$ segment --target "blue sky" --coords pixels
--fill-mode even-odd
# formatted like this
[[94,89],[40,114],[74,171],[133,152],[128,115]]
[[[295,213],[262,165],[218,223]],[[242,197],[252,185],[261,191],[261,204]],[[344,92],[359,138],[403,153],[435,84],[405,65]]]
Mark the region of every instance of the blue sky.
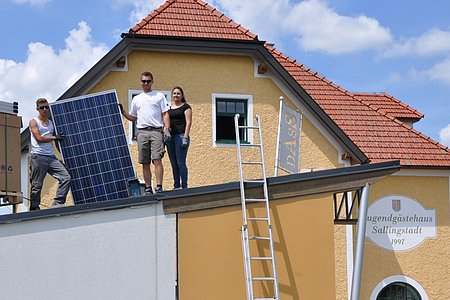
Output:
[[[259,39],[274,43],[276,48],[349,91],[360,92],[386,92],[423,113],[426,117],[415,125],[416,129],[445,145],[450,146],[450,18],[450,2],[446,0],[428,2],[415,0],[385,0],[371,1],[349,0],[296,0],[211,0],[206,2],[217,8],[235,21],[258,35]],[[26,127],[29,119],[35,116],[34,100],[39,97],[46,97],[52,101],[56,99],[120,40],[120,33],[125,32],[165,1],[161,0],[104,0],[92,1],[22,0],[0,0],[0,9],[2,45],[0,49],[0,101],[19,101],[19,111]]]

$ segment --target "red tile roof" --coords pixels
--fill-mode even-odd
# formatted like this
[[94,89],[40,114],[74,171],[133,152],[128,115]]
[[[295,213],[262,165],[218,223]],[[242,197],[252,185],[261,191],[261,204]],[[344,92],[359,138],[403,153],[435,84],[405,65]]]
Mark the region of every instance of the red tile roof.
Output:
[[394,97],[385,93],[352,93],[355,97],[375,110],[379,111],[381,113],[385,113],[388,115],[398,119],[411,119],[417,121],[425,116],[418,111],[407,105],[402,102]]
[[197,0],[168,0],[162,5],[138,24],[130,29],[129,33],[134,34],[185,37],[208,38],[246,40],[257,40],[257,36],[233,21],[220,12],[203,1]]
[[[266,43],[266,48],[281,65],[319,105],[352,141],[358,146],[373,163],[400,159],[402,166],[427,167],[450,167],[450,149],[438,143],[396,119],[397,118],[423,118],[422,114],[387,94],[376,94],[350,93],[308,68],[285,55]],[[200,0],[168,0],[141,22],[130,30],[130,34],[183,37],[248,40],[257,40],[257,36],[225,16],[217,10]]]

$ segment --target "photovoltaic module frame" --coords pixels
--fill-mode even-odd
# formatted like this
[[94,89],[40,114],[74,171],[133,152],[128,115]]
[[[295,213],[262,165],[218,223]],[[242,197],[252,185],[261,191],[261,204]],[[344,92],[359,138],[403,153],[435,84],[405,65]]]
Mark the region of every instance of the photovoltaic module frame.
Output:
[[128,197],[128,180],[135,178],[135,174],[126,137],[115,90],[108,91],[62,100],[49,104],[56,132],[63,133],[66,137],[64,141],[60,142],[60,149],[64,163],[72,178],[71,183],[71,192],[75,204],[82,204],[106,201]]

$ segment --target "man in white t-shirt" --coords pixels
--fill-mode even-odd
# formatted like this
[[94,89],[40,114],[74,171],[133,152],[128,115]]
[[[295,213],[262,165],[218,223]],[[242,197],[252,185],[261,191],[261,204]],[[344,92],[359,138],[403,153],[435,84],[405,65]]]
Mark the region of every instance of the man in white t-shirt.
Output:
[[161,159],[163,158],[165,152],[164,147],[164,140],[170,140],[170,121],[168,113],[169,105],[164,95],[160,92],[152,91],[153,75],[147,71],[142,73],[140,78],[143,92],[133,98],[130,112],[125,111],[121,105],[119,105],[122,113],[127,120],[137,122],[136,126],[138,130],[137,136],[138,148],[138,158],[139,162],[142,166],[144,179],[146,185],[145,194],[152,194],[152,175],[150,166],[153,162],[155,170],[156,185],[155,192],[162,192],[163,175],[164,171]]

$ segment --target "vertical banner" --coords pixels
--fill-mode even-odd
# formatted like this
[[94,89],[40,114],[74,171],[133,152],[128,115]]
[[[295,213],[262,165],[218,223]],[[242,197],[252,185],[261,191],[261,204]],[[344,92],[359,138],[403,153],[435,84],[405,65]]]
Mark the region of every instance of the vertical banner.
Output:
[[300,139],[302,115],[297,111],[296,111],[283,104],[283,97],[280,97],[280,110],[278,134],[275,167],[275,176],[278,176],[278,167],[290,173],[298,173],[300,162]]

